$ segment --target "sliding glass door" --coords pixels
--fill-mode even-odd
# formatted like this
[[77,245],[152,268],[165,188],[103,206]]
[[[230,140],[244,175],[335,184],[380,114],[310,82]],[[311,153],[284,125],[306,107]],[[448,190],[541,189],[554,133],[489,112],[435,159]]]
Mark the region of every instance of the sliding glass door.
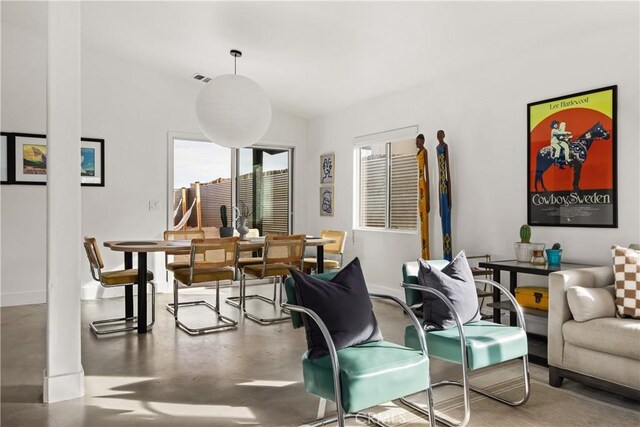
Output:
[[291,209],[291,149],[259,147],[251,147],[238,150],[237,163],[237,178],[236,195],[237,205],[241,211],[249,212],[248,227],[259,229],[260,235],[273,234],[289,234],[291,229],[290,213]]
[[227,208],[228,226],[238,226],[235,221],[240,213],[249,213],[247,225],[258,230],[260,235],[273,234],[289,234],[292,228],[291,219],[291,177],[293,149],[289,148],[261,147],[252,147],[235,150],[219,146],[208,141],[196,140],[185,138],[173,138],[172,175],[170,188],[172,192],[169,227],[183,229],[202,228],[208,237],[216,237],[221,224],[220,207],[224,204]]

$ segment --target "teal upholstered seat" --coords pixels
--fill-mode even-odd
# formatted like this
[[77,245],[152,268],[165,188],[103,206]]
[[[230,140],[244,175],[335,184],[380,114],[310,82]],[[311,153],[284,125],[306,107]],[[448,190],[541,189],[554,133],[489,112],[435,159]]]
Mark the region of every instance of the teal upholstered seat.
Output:
[[[337,378],[339,382],[340,400],[336,401],[336,389],[331,354],[309,360],[307,351],[302,358],[303,377],[306,391],[321,398],[336,402],[338,410],[338,424],[343,427],[345,418],[354,417],[364,421],[363,414],[354,414],[363,409],[420,392],[427,392],[429,408],[432,409],[432,400],[428,356],[422,351],[419,341],[416,349],[384,341],[366,343],[338,350],[336,354],[339,367]],[[292,315],[291,320],[295,329],[303,326],[302,314],[298,312],[302,307],[298,307],[294,279],[289,277],[285,282],[285,289],[287,293],[287,307],[291,309]],[[414,329],[419,328],[419,323],[408,307],[392,297],[380,295],[371,295],[375,297],[390,299],[398,302],[415,324]],[[336,273],[332,272],[313,276],[326,280],[332,278]],[[435,418],[430,417],[430,425],[435,427]],[[368,418],[375,424],[382,425],[374,418]],[[321,425],[322,420],[313,425]]]
[[[480,320],[480,321],[468,323],[463,326],[466,340],[467,356],[468,369],[475,370],[525,356],[528,352],[526,333],[523,329],[510,327]],[[454,363],[461,364],[461,358],[458,328],[433,331],[426,334],[426,338],[430,356]],[[407,327],[405,331],[405,345],[412,348],[421,347],[414,327]]]
[[[429,361],[418,351],[388,342],[382,341],[367,343],[337,351],[339,361],[342,397],[342,404],[346,412],[355,412],[407,395],[426,390],[429,386]],[[302,360],[305,391],[329,400],[334,400],[334,390],[330,355],[308,360],[306,352]]]
[[[528,400],[530,393],[530,381],[528,365],[528,347],[523,313],[513,295],[498,283],[486,280],[476,279],[476,283],[483,283],[498,289],[506,296],[516,309],[520,327],[514,327],[483,321],[472,322],[462,325],[456,313],[456,327],[444,330],[421,331],[425,337],[430,356],[461,365],[463,373],[463,381],[443,381],[431,385],[435,387],[443,385],[457,385],[463,387],[464,417],[458,424],[436,416],[437,419],[448,426],[465,426],[470,418],[470,390],[512,406],[522,405]],[[469,385],[468,371],[495,365],[515,359],[522,359],[524,387],[523,397],[518,400],[510,400]],[[414,305],[422,302],[422,292],[428,292],[441,299],[455,312],[451,304],[442,293],[431,289],[420,287],[418,281],[418,262],[406,262],[402,268],[405,296],[407,305]],[[412,348],[420,348],[418,330],[408,327],[405,331],[405,345]],[[441,270],[449,262],[444,260],[430,260],[426,262]],[[423,409],[402,397],[400,401],[420,413],[426,413]],[[462,345],[460,328],[464,337],[464,346]]]

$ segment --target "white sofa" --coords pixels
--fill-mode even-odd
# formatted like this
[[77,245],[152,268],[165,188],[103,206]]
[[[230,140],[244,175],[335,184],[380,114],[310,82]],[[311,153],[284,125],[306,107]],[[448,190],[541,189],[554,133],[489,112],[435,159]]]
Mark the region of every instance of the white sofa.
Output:
[[567,290],[574,285],[586,288],[601,288],[614,284],[614,274],[611,266],[554,272],[549,277],[548,361],[550,385],[560,387],[564,378],[572,379],[635,399],[640,401],[640,320],[615,317],[605,317],[579,322],[573,318],[567,299]]

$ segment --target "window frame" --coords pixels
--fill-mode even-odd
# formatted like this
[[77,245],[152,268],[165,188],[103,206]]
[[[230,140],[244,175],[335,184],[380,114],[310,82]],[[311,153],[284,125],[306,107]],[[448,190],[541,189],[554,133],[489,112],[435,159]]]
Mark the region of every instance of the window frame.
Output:
[[[173,221],[173,211],[172,207],[174,202],[173,198],[174,182],[174,144],[175,140],[184,140],[201,142],[206,143],[214,143],[202,134],[198,133],[176,132],[170,130],[167,134],[167,174],[166,197],[167,208],[166,217],[166,229],[169,230]],[[294,198],[293,194],[294,188],[294,163],[295,147],[284,145],[258,144],[245,148],[272,149],[288,150],[288,159],[289,175],[288,186],[288,202],[289,206],[288,219],[289,235],[294,228],[294,219],[293,206]],[[230,148],[231,176],[231,184],[232,210],[237,204],[237,199],[239,160],[238,149],[234,148]]]
[[[418,213],[416,210],[416,223],[415,228],[411,229],[407,228],[390,228],[391,216],[391,186],[392,172],[391,157],[393,144],[406,141],[412,137],[407,135],[403,137],[396,136],[394,139],[386,138],[381,138],[354,143],[353,153],[354,157],[354,170],[353,174],[354,178],[353,219],[353,229],[360,231],[369,231],[387,233],[409,234],[416,235],[419,231],[419,226]],[[385,228],[379,227],[364,226],[360,224],[361,214],[361,148],[371,146],[381,146],[385,146],[386,169],[385,190]],[[416,199],[418,199],[418,187],[416,184]],[[414,139],[417,135],[417,132],[412,135]]]

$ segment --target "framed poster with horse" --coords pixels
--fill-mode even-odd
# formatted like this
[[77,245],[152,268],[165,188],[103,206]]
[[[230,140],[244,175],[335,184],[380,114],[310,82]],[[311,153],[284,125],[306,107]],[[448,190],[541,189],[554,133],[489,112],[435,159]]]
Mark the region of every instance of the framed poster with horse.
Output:
[[527,178],[528,200],[528,224],[539,226],[590,227],[617,228],[617,206],[616,119],[617,85],[527,104],[528,158]]

